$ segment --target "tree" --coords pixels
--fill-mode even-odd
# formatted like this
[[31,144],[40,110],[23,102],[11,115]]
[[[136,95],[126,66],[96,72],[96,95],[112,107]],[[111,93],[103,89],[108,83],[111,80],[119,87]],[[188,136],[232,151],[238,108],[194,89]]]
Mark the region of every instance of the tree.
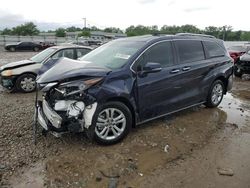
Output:
[[141,25],[133,26],[133,25],[129,27],[126,30],[126,34],[129,36],[136,36],[141,35],[152,34],[160,32],[158,31],[158,27],[156,26],[145,26]]
[[119,28],[113,27],[109,27],[107,29],[106,27],[103,31],[105,32],[114,33],[123,33],[123,31]]
[[66,32],[72,32],[81,31],[81,28],[73,26],[72,26],[70,28],[69,26],[66,30],[68,31]]
[[85,30],[83,31],[79,34],[78,33],[78,37],[82,37],[80,36],[86,37],[90,37],[91,36],[90,31]]
[[56,37],[65,37],[66,35],[66,30],[63,28],[60,28],[56,29],[55,33],[56,31]]
[[24,36],[28,35],[32,36],[33,35],[37,35],[39,34],[39,30],[38,30],[36,25],[32,22],[28,22],[24,24],[22,24],[20,25],[13,28],[12,27],[12,32],[10,32],[14,35],[20,35]]
[[11,35],[12,34],[12,30],[7,28],[6,28],[0,33],[3,35]]

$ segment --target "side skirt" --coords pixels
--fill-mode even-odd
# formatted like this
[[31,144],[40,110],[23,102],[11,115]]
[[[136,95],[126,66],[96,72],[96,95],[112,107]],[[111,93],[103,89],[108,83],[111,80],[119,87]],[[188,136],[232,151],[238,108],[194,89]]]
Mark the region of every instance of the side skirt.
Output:
[[188,106],[174,111],[161,115],[148,119],[141,122],[136,123],[136,125],[139,125],[153,120],[166,116],[180,111],[191,108],[195,106],[198,106],[205,103],[207,101],[202,101],[204,102],[197,103],[193,105]]

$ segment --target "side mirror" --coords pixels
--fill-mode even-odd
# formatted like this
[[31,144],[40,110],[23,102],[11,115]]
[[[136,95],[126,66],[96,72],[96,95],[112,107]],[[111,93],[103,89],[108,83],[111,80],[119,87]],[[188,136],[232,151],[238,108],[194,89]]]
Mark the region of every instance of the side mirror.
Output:
[[140,73],[141,76],[146,76],[148,73],[152,73],[159,72],[163,69],[162,68],[160,63],[151,62],[147,62],[143,68],[143,69]]

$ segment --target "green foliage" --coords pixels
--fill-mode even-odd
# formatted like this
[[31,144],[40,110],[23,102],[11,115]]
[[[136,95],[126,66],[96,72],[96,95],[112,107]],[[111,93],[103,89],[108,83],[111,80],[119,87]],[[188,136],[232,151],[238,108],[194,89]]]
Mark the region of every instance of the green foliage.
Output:
[[106,32],[113,33],[123,33],[123,32],[120,28],[112,27],[108,27],[110,28],[106,28],[102,31]]
[[[36,25],[32,22],[27,22],[27,23],[19,25],[20,26],[13,27],[10,33],[13,35],[18,35],[25,36],[30,35],[28,36],[37,35],[39,34],[39,30],[38,30]],[[8,30],[5,31],[9,32]]]
[[1,33],[1,35],[11,35],[12,34],[12,30],[7,28],[5,28]]
[[69,27],[65,30],[68,32],[72,32],[81,31],[81,28],[73,26]]
[[80,36],[86,37],[90,37],[90,31],[85,30],[83,31],[79,34],[78,33],[78,37],[82,37]]
[[142,25],[134,26],[133,25],[129,27],[126,30],[126,34],[129,36],[134,36],[143,35],[150,34],[159,33],[158,26],[144,26]]
[[66,35],[66,30],[63,28],[59,28],[55,31],[56,33],[56,37],[65,37]]

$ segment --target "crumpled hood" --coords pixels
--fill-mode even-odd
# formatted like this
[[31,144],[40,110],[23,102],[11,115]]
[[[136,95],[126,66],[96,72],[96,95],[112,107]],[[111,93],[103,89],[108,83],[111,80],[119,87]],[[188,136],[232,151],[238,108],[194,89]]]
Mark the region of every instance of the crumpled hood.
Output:
[[243,54],[245,55],[240,56],[240,60],[243,61],[250,61],[250,55],[247,53]]
[[107,74],[112,71],[109,69],[93,65],[92,63],[83,61],[79,61],[66,58],[62,58],[58,60],[58,61],[54,66],[44,73],[42,75],[38,76],[37,81],[38,84],[54,82],[61,81],[69,78],[89,76],[98,77],[102,77],[107,75]]
[[21,61],[20,61],[9,63],[5,65],[1,66],[2,71],[6,69],[11,69],[20,67],[29,65],[34,64],[36,63],[30,60],[23,60]]

